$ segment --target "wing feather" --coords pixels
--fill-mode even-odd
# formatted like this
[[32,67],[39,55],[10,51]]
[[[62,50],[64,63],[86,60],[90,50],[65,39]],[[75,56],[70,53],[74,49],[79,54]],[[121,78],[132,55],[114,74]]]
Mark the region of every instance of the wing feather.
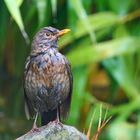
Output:
[[[24,83],[23,83],[24,91],[24,98],[25,108],[25,112],[27,119],[33,118],[35,114],[34,110],[32,105],[27,97],[25,87],[25,83]],[[30,55],[27,59],[25,65],[26,63],[24,71],[24,82],[25,82],[25,79],[27,73],[29,69],[30,63]]]
[[63,120],[67,119],[68,116],[70,111],[71,100],[72,96],[73,82],[73,78],[71,70],[71,66],[68,60],[65,58],[66,65],[66,69],[68,73],[70,86],[69,88],[69,92],[68,96],[65,101],[64,101],[60,107],[60,116],[63,118],[61,119],[65,119]]

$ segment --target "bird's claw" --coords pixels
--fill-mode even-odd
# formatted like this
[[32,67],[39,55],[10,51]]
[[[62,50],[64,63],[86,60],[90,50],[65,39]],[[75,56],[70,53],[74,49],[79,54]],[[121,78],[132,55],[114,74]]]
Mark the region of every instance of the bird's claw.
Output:
[[35,125],[37,124],[33,124],[33,126],[31,130],[29,132],[31,133],[36,132],[40,132],[39,128]]
[[56,125],[61,125],[59,126],[63,127],[63,124],[58,120],[60,119],[57,119],[53,121]]

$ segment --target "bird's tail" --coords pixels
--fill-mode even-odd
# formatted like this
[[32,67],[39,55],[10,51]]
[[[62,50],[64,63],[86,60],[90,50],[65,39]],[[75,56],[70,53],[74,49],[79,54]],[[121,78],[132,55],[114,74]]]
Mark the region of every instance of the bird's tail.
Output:
[[46,125],[51,121],[52,121],[56,120],[57,116],[57,109],[53,109],[55,110],[48,110],[48,112],[42,112],[41,115],[41,124],[42,126]]

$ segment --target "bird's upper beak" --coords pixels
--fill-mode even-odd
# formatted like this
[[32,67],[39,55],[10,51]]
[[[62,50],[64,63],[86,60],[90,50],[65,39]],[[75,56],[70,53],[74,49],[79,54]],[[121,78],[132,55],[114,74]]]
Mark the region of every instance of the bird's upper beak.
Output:
[[62,36],[72,30],[68,29],[62,29],[64,30],[60,30],[57,35],[58,37]]

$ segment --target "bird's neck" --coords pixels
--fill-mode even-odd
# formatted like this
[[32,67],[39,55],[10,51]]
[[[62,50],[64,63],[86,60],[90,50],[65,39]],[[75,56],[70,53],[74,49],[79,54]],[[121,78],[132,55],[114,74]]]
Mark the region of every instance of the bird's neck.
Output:
[[58,50],[59,49],[55,48],[49,46],[49,47],[40,48],[34,49],[33,47],[30,54],[35,56],[40,54],[44,54],[50,52],[50,51],[53,52],[57,52]]

